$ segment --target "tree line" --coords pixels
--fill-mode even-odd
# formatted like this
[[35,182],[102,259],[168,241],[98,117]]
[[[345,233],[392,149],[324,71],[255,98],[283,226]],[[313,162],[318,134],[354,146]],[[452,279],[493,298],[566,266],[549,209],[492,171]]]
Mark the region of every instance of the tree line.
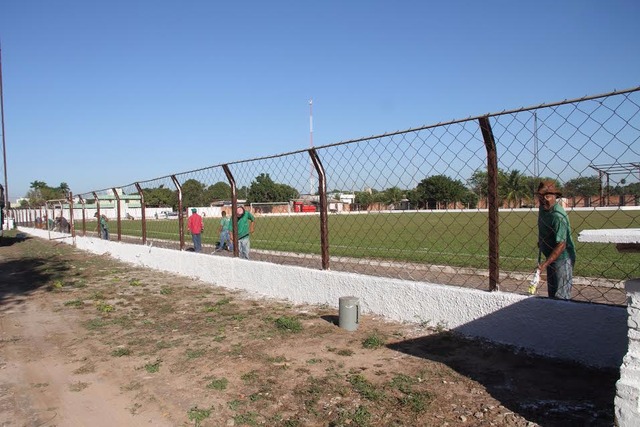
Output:
[[[413,189],[401,189],[395,186],[384,190],[370,189],[366,191],[355,192],[355,203],[365,207],[375,203],[397,206],[403,200],[409,203],[412,208],[437,208],[437,203],[459,203],[465,207],[476,208],[479,200],[488,198],[488,173],[483,170],[476,170],[467,181],[466,185],[462,181],[443,175],[436,175],[425,178]],[[498,194],[499,204],[509,207],[534,206],[535,202],[535,193],[540,180],[550,180],[555,182],[557,187],[563,190],[563,197],[592,197],[600,195],[601,185],[599,176],[580,177],[571,179],[563,185],[556,179],[548,177],[536,177],[525,175],[518,170],[506,171],[498,169]],[[640,197],[640,183],[627,184],[623,178],[618,186],[603,186],[602,190],[612,195],[628,195]]]
[[[249,187],[244,186],[237,189],[238,198],[244,200],[248,203],[261,202],[281,202],[299,198],[299,192],[291,186],[274,182],[269,174],[262,173],[256,177]],[[181,185],[183,206],[209,206],[212,202],[231,201],[231,188],[229,184],[221,181],[208,186],[195,179],[189,179]],[[178,204],[177,191],[161,186],[160,187],[143,189],[146,205],[160,207],[167,206],[176,209]]]
[[[355,191],[355,203],[362,207],[366,207],[376,203],[397,207],[403,202],[408,202],[411,208],[437,208],[438,203],[459,203],[466,207],[476,208],[479,200],[488,198],[488,175],[486,171],[478,170],[465,182],[442,175],[434,175],[423,179],[412,189],[402,189],[396,186],[380,190],[371,188],[364,191]],[[563,188],[563,197],[587,197],[598,196],[601,190],[600,178],[596,176],[580,177],[569,180],[562,186],[556,179],[528,176],[517,170],[510,171],[498,170],[498,195],[500,203],[510,207],[517,207],[534,204],[535,191],[541,179],[552,179],[559,188]],[[298,190],[286,184],[274,182],[268,173],[262,173],[254,179],[250,185],[241,187],[237,190],[238,198],[250,203],[288,202],[301,196]],[[231,201],[231,188],[228,183],[220,181],[208,186],[195,179],[188,179],[181,185],[183,206],[209,206],[212,202]],[[68,198],[69,186],[63,182],[57,187],[51,187],[42,181],[34,181],[20,206],[42,207],[46,200],[64,199]],[[142,188],[146,205],[150,207],[170,207],[177,210],[178,204],[178,190],[161,186],[153,188]],[[603,189],[613,195],[629,195],[640,197],[640,183],[626,184],[625,180],[621,180],[620,184]],[[346,191],[333,190],[329,193],[337,193]]]

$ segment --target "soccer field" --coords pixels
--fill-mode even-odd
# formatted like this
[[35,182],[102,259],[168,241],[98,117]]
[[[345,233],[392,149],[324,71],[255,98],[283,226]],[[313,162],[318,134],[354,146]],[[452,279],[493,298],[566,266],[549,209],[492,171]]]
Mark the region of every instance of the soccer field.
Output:
[[[328,219],[330,255],[422,263],[488,269],[488,217],[486,212],[472,211],[408,211],[391,213],[331,214]],[[574,274],[580,276],[623,280],[633,277],[640,277],[640,254],[620,254],[612,244],[578,243],[577,236],[582,229],[620,228],[636,228],[640,226],[640,210],[590,210],[569,212],[577,254],[577,259]],[[256,230],[251,240],[252,248],[306,254],[320,254],[320,216],[290,214],[285,216],[257,216]],[[506,210],[499,213],[499,226],[500,270],[529,272],[534,269],[537,261],[537,210]],[[147,220],[147,238],[152,239],[179,240],[178,220]],[[206,218],[203,244],[213,245],[218,239],[218,218]],[[141,220],[122,220],[122,235],[141,236]],[[111,233],[116,234],[116,223],[111,221]],[[190,244],[189,236],[185,233],[185,241]],[[87,229],[96,227],[87,223]]]

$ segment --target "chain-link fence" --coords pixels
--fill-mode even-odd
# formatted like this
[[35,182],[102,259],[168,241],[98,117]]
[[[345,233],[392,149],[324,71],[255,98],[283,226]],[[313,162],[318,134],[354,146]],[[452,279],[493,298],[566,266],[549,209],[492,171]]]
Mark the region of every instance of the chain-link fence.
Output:
[[[541,179],[552,179],[564,190],[561,201],[568,213],[574,238],[583,229],[639,227],[640,206],[640,87],[629,90],[449,122],[283,154],[225,164],[71,197],[66,208],[78,234],[103,236],[103,227],[109,227],[110,239],[187,250],[192,249],[189,221],[193,208],[203,219],[202,252],[216,256],[238,256],[238,245],[224,245],[222,214],[231,219],[231,237],[236,243],[243,228],[234,212],[241,206],[254,216],[255,231],[250,237],[250,259],[476,288],[526,293],[531,275],[538,262],[536,188]],[[615,304],[625,303],[624,280],[640,275],[640,254],[620,254],[612,244],[576,243],[573,296],[575,300]],[[12,212],[20,225],[35,225],[36,209],[22,209]],[[540,294],[547,295],[543,285]]]

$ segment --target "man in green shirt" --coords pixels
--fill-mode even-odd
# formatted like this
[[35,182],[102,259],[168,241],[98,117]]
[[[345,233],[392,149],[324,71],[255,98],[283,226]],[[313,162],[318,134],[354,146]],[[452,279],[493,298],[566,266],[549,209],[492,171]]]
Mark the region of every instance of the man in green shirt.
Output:
[[99,216],[97,212],[96,212],[94,216],[98,219],[99,223],[100,237],[105,240],[109,240],[109,227],[107,218],[104,214]]
[[557,199],[561,197],[561,193],[556,187],[554,182],[550,180],[544,180],[539,185],[537,194],[540,204],[538,222],[538,246],[540,251],[547,259],[538,266],[541,272],[546,270],[547,278],[548,294],[550,298],[565,299],[571,299],[571,294],[573,268],[576,258],[575,247],[571,235],[571,229],[569,219],[563,207],[559,204]]
[[228,251],[233,251],[233,244],[231,240],[231,236],[232,224],[231,218],[226,216],[226,211],[222,210],[219,231],[220,234],[218,248],[217,246],[216,251],[225,249],[225,245]]
[[238,207],[236,212],[238,227],[238,246],[239,256],[245,259],[249,259],[250,243],[250,234],[254,233],[255,223],[255,217],[251,213],[246,211],[243,207]]

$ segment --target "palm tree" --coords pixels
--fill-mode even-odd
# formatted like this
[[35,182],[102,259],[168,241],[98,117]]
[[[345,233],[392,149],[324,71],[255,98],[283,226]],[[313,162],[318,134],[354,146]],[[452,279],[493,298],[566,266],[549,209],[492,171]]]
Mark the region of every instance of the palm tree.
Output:
[[500,190],[501,196],[507,203],[507,207],[517,207],[520,202],[524,199],[528,200],[529,196],[527,185],[527,178],[519,170],[514,170],[507,174]]
[[58,188],[62,196],[66,198],[69,195],[70,189],[69,185],[65,182],[61,182]]
[[404,197],[404,192],[399,187],[395,186],[385,190],[385,203],[389,205],[392,204],[395,208]]

